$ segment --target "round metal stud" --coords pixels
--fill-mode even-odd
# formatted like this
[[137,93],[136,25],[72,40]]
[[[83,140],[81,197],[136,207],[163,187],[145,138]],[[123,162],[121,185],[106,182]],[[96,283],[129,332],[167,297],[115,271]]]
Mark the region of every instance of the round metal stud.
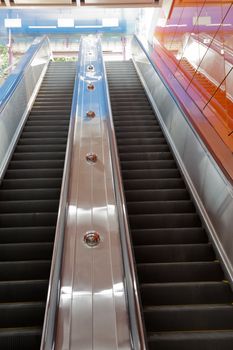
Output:
[[100,242],[100,236],[98,232],[96,231],[89,231],[87,232],[86,232],[84,236],[84,240],[85,244],[89,246],[89,247],[93,247],[97,246]]
[[94,84],[90,83],[87,85],[87,88],[89,91],[93,91],[95,88]]
[[97,162],[97,155],[94,153],[88,153],[86,156],[86,161],[91,164],[93,164]]
[[93,71],[95,70],[93,64],[92,66],[91,64],[87,66],[87,71],[91,72],[95,72]]
[[86,115],[88,118],[94,118],[95,116],[95,112],[90,110],[90,111],[87,112]]

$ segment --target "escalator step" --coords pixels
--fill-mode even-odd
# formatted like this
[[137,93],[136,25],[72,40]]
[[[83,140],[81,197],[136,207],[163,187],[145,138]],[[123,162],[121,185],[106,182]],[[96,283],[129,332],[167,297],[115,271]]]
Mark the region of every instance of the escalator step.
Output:
[[223,304],[217,305],[207,304],[209,305],[204,305],[160,306],[148,306],[144,308],[144,314],[146,326],[149,332],[166,331],[200,331],[200,329],[205,330],[211,329],[212,330],[233,330],[233,306]]
[[6,172],[5,177],[5,179],[17,179],[36,178],[57,178],[62,177],[63,171],[62,167],[61,169],[14,169],[10,169]]
[[187,350],[185,349],[194,350],[198,349],[201,350],[232,350],[233,336],[233,330],[225,331],[217,330],[215,331],[208,331],[174,332],[170,332],[150,333],[148,336],[148,343],[150,349],[163,350]]
[[0,243],[11,243],[42,242],[53,242],[55,231],[55,226],[33,226],[31,227],[14,227],[0,228]]
[[31,111],[31,112],[28,118],[28,121],[54,121],[55,124],[58,121],[65,120],[63,121],[68,121],[70,116],[68,112],[60,111],[62,112],[57,111],[53,113],[51,112],[53,111],[41,112]]
[[4,213],[21,213],[23,216],[23,213],[42,212],[44,211],[49,212],[55,212],[58,210],[59,200],[57,199],[47,199],[43,200],[28,200],[18,201],[20,200],[14,201],[0,201],[0,216]]
[[19,146],[24,145],[41,145],[43,142],[43,145],[66,145],[67,138],[49,138],[48,139],[44,138],[40,139],[41,138],[35,138],[29,139],[31,138],[26,138],[26,139],[21,137],[19,140],[18,144]]
[[[155,200],[162,201],[169,200],[167,201],[174,200],[184,200],[189,199],[189,195],[186,189],[184,188],[179,189],[175,188],[176,189],[143,189],[135,191],[133,190],[126,190],[125,193],[126,199],[128,203],[136,201],[151,201]],[[151,170],[147,170],[149,175],[145,178],[148,178],[150,174],[149,171]],[[173,172],[173,168],[172,170],[168,170],[172,172]],[[121,172],[124,173],[124,171]],[[137,176],[136,173],[135,176]]]
[[140,101],[138,98],[137,101],[128,99],[127,101],[121,100],[120,105],[119,107],[119,102],[118,102],[114,100],[112,102],[113,109],[114,107],[118,110],[123,109],[126,107],[128,110],[128,108],[132,109],[132,112],[135,109],[141,109],[143,108],[145,110],[151,109],[148,106],[148,101],[145,99],[141,99],[140,97]]
[[148,263],[146,262],[152,263],[183,262],[188,261],[186,262],[197,261],[213,261],[214,255],[211,245],[207,243],[200,244],[177,244],[167,245],[169,244],[163,245],[148,245],[138,246],[140,245],[135,246],[135,255],[137,263]]
[[19,327],[27,327],[36,326],[40,325],[43,321],[44,314],[45,308],[45,303],[39,302],[25,302],[19,303],[16,302],[12,303],[6,303],[0,304],[0,328]]
[[[44,127],[48,126],[49,127],[56,125],[57,126],[65,126],[66,128],[69,126],[69,122],[70,122],[69,118],[65,119],[60,119],[58,118],[57,120],[52,119],[52,120],[47,119],[45,120],[36,118],[38,117],[33,118],[33,117],[29,119],[28,119],[26,123],[26,126],[30,126],[35,127],[35,126]],[[56,121],[56,124],[55,122]]]
[[[46,115],[50,114],[52,117],[52,115],[56,116],[58,115],[68,117],[69,115],[69,113],[67,109],[61,109],[57,107],[55,108],[48,109],[46,108],[36,108],[32,109],[31,114],[31,116]],[[30,130],[26,130],[25,132],[30,132]],[[43,130],[41,130],[39,131],[43,132]],[[35,130],[31,130],[32,132]],[[58,129],[57,131],[59,131]]]
[[49,242],[48,243],[44,242],[41,242],[37,243],[19,243],[1,244],[0,249],[0,260],[3,261],[10,261],[33,260],[44,259],[42,260],[50,259],[52,254],[53,243]]
[[[64,94],[53,94],[51,93],[47,95],[42,95],[44,94],[39,93],[36,98],[36,102],[49,103],[54,103],[62,101],[71,103],[73,95],[71,94],[67,95],[69,94],[62,95]],[[52,99],[50,98],[53,97]]]
[[46,145],[42,144],[44,145],[18,145],[15,150],[16,153],[28,153],[37,152],[35,153],[44,152],[65,152],[66,148],[66,145],[61,144],[51,145]]
[[133,95],[132,95],[128,97],[123,96],[119,97],[120,96],[112,97],[112,106],[113,106],[120,103],[129,105],[127,104],[129,103],[136,104],[140,105],[148,104],[148,99],[143,96],[138,95],[137,98],[136,102],[135,100],[135,96]]
[[209,304],[232,303],[232,295],[227,284],[223,282],[184,282],[182,283],[171,283],[141,284],[141,292],[142,302],[144,306],[157,305],[170,305]]
[[161,145],[166,144],[166,142],[165,138],[161,137],[157,138],[151,138],[147,137],[149,138],[138,138],[140,139],[135,138],[131,138],[129,139],[125,138],[119,139],[117,140],[117,144],[121,146],[122,145],[138,145],[136,146],[143,145]]
[[6,350],[11,350],[15,349],[20,350],[26,350],[39,349],[40,347],[41,337],[42,331],[41,327],[19,327],[15,328],[4,328],[0,330],[0,348]]
[[122,170],[131,170],[150,169],[174,169],[176,168],[176,164],[174,160],[153,160],[151,161],[147,160],[137,160],[133,161],[129,161],[131,162],[125,161],[121,161],[121,166]]
[[44,279],[49,279],[51,261],[49,260],[45,260],[39,259],[41,260],[16,261],[8,261],[4,262],[0,261],[0,277],[1,281],[21,280]]
[[49,132],[51,130],[53,132],[61,132],[68,131],[68,126],[66,125],[67,126],[62,125],[62,126],[53,125],[39,126],[37,125],[33,126],[29,126],[25,125],[24,130],[25,134],[27,132],[39,132],[37,133],[42,132]]
[[132,113],[132,110],[128,108],[129,109],[124,109],[115,112],[115,116],[117,121],[137,119],[135,120],[142,120],[142,117],[144,120],[144,117],[149,120],[155,120],[154,114],[152,110],[151,109],[140,111],[142,110],[135,109]]
[[0,281],[0,303],[19,302],[36,301],[45,300],[47,295],[48,280],[29,280],[27,281],[24,280],[20,281]]
[[[122,81],[119,81],[115,80],[114,82],[109,81],[109,87],[114,86],[114,89],[118,87],[122,87]],[[129,89],[132,89],[132,82],[128,81],[124,81],[124,87],[126,90],[128,86]],[[141,83],[137,81],[137,82],[134,83],[133,86],[134,89],[141,89],[142,87]]]
[[125,180],[134,179],[160,179],[167,178],[165,179],[172,178],[180,178],[180,173],[178,169],[149,169],[143,170],[137,169],[135,170],[124,170],[123,169],[122,174]]
[[26,152],[28,153],[18,152],[14,153],[14,154],[12,158],[13,161],[26,160],[57,160],[64,159],[65,153],[66,152],[61,152],[58,151],[54,152]]
[[147,125],[134,126],[126,126],[122,125],[118,126],[115,126],[115,131],[120,134],[122,133],[141,132],[160,132],[160,128],[159,126],[154,124],[154,125],[145,126]]
[[143,283],[154,283],[179,282],[212,281],[220,281],[224,279],[224,276],[220,266],[219,262],[215,261],[203,261],[199,262],[181,262],[159,263],[142,263],[137,265],[139,280]]
[[44,107],[49,110],[49,109],[53,109],[59,107],[63,110],[69,109],[70,105],[70,101],[66,99],[61,100],[61,99],[54,100],[54,99],[49,101],[43,100],[39,100],[37,99],[33,106],[33,110]]
[[141,152],[139,153],[129,153],[123,152],[125,153],[119,153],[121,162],[122,161],[126,161],[130,162],[131,161],[135,161],[135,157],[138,161],[142,160],[142,161],[161,160],[171,160],[172,158],[171,153],[169,152],[147,152],[146,154]]
[[55,98],[55,99],[60,97],[63,98],[67,97],[67,98],[72,100],[73,95],[73,91],[72,90],[66,91],[68,90],[64,91],[56,92],[52,90],[50,90],[46,93],[40,90],[37,96],[38,99],[40,99],[44,98],[50,100],[50,98]]
[[26,226],[24,227],[33,226],[47,226],[51,225],[53,226],[56,224],[57,212],[44,212],[46,213],[40,212],[35,212],[33,213],[20,213],[0,214],[0,226],[3,227],[19,227]]
[[47,188],[57,188],[61,186],[61,178],[31,178],[29,179],[7,179],[3,181],[2,186],[3,189],[21,189],[26,188],[24,189],[35,188],[42,188],[40,189]]
[[36,169],[55,168],[63,168],[64,163],[64,159],[59,159],[57,160],[51,159],[49,160],[25,160],[17,161],[11,160],[10,164],[8,169]]
[[155,228],[176,228],[181,227],[179,228],[186,227],[201,227],[201,223],[199,218],[197,214],[193,213],[183,213],[181,214],[158,214],[130,215],[129,218],[131,229]]
[[174,228],[152,229],[137,229],[131,230],[131,233],[134,245],[147,245],[151,244],[153,245],[176,244],[188,244],[203,243],[207,242],[207,236],[203,228],[196,227],[198,228],[190,227],[192,228]]
[[[132,119],[135,121],[135,125],[137,125],[138,122],[139,124],[142,120],[145,121],[145,125],[146,125],[152,122],[156,124],[157,123],[152,112],[144,113],[143,115],[140,113],[134,115],[133,118],[131,113],[126,111],[127,112],[121,113],[116,113],[114,117],[114,122],[118,123],[118,126],[122,124],[128,125],[128,122],[132,121]],[[166,142],[165,144],[167,145]],[[135,145],[137,145],[136,143]]]
[[21,137],[26,138],[46,138],[44,139],[51,138],[63,138],[67,137],[67,132],[61,131],[57,132],[53,131],[49,132],[36,131],[32,132],[25,132],[23,131],[21,135]]
[[129,139],[133,139],[137,138],[141,139],[146,138],[154,138],[152,137],[158,138],[163,137],[163,136],[162,132],[157,131],[137,132],[131,132],[117,131],[116,129],[116,134],[118,139],[124,138]]
[[125,180],[124,183],[125,190],[129,190],[154,189],[165,189],[182,188],[184,187],[184,183],[182,179],[180,178],[169,178],[167,179],[135,179]]
[[165,152],[169,150],[168,146],[165,144],[154,144],[150,145],[139,145],[141,146],[135,145],[119,145],[118,149],[120,154],[127,153],[133,153],[144,152],[142,153],[149,152]]
[[174,213],[190,213],[195,212],[195,208],[191,200],[181,201],[158,201],[136,202],[131,202],[127,204],[128,214],[130,215],[143,214]]
[[34,200],[34,198],[37,198],[37,200],[41,200],[41,199],[45,200],[54,199],[59,199],[60,193],[60,188],[38,188],[30,189],[32,188],[28,189],[13,189],[9,190],[9,189],[0,191],[0,200],[7,201],[30,200]]

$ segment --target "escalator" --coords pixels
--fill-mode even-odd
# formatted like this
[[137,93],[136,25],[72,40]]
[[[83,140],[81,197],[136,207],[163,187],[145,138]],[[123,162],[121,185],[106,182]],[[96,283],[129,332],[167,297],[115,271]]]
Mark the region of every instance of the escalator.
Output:
[[186,58],[182,58],[179,63],[179,68],[186,74],[188,78],[196,87],[200,92],[200,86],[202,89],[202,97],[204,97],[206,103],[210,102],[217,111],[217,116],[220,122],[228,129],[228,134],[233,128],[233,117],[232,113],[233,107],[233,103],[228,97],[225,90],[223,90],[217,86],[212,82],[202,73],[196,70],[192,65]]
[[106,62],[106,67],[112,111],[128,213],[128,217],[138,276],[142,308],[149,349],[164,350],[228,350],[233,349],[233,297],[232,292],[210,242],[171,150],[165,138],[131,60],[120,62]]
[[[224,107],[226,98],[226,93],[220,89],[219,89],[216,94],[217,86],[213,83],[203,74],[195,69],[192,65],[186,58],[182,58],[179,63],[179,65],[183,70],[189,74],[189,78],[197,87],[201,86],[206,90],[207,94],[207,102],[214,94],[214,97],[219,103],[222,107]],[[194,79],[192,79],[194,75],[195,75]]]
[[49,66],[31,111],[19,139],[0,188],[0,341],[0,348],[6,350],[35,350],[40,348],[40,344],[48,285],[59,201],[70,116],[75,74],[75,62],[50,62]]

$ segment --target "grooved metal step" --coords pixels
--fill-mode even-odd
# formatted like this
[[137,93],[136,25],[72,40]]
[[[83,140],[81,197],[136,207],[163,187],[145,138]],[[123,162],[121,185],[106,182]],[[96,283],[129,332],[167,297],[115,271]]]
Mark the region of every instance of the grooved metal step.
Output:
[[228,285],[222,281],[214,282],[204,281],[206,282],[185,282],[171,283],[141,284],[141,294],[144,301],[145,299],[145,306],[156,305],[167,305],[200,304],[209,304],[232,303],[232,296]]
[[59,63],[50,62],[39,92],[20,137],[0,188],[0,350],[39,350],[42,331],[53,247],[62,178],[68,131],[76,66],[74,62]]
[[132,61],[106,62],[106,66],[112,110],[128,214],[135,259],[137,270],[148,345],[150,350],[233,350],[233,296],[214,251],[190,196],[170,148],[165,139],[156,116],[152,109],[138,77]]
[[194,304],[190,305],[146,306],[144,309],[145,322],[149,332],[160,331],[198,331],[202,330],[205,331],[209,329],[214,330],[228,330],[233,328],[233,320],[232,316],[233,306],[224,304],[208,304],[198,305]]
[[177,350],[186,349],[188,343],[188,350],[197,350],[195,349],[204,350],[223,350],[221,349],[227,350],[232,348],[233,338],[233,333],[231,330],[227,331],[216,330],[214,331],[197,331],[175,332],[171,332],[149,333],[148,338],[149,349],[170,350]]
[[137,264],[138,276],[141,283],[179,282],[206,281],[220,281],[224,279],[224,276],[218,261],[208,261],[190,262],[184,261],[186,262],[152,263],[141,263]]

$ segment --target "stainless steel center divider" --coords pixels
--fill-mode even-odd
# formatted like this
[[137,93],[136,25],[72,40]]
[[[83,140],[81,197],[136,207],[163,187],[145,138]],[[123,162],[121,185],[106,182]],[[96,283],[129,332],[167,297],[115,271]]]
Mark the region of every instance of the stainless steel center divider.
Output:
[[130,331],[124,282],[124,277],[119,229],[118,216],[114,188],[110,149],[107,124],[106,120],[108,111],[103,82],[104,75],[102,67],[102,52],[100,38],[92,36],[82,38],[79,53],[78,77],[73,102],[74,131],[70,163],[69,188],[66,206],[67,214],[64,230],[64,243],[62,267],[60,285],[60,295],[56,326],[55,349],[107,349],[131,349]]

